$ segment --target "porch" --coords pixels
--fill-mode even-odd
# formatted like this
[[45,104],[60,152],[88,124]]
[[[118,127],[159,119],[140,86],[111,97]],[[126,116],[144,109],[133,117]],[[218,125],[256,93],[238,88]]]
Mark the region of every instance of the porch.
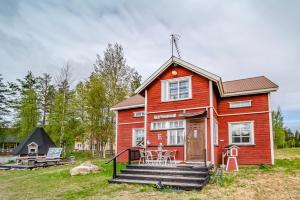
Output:
[[[171,163],[167,164],[161,163],[139,163],[141,157],[138,149],[134,149],[128,148],[121,152],[106,163],[113,162],[113,178],[108,182],[113,183],[143,184],[151,185],[155,186],[159,188],[166,187],[170,187],[175,189],[186,190],[191,190],[196,189],[200,190],[208,183],[210,176],[210,170],[213,166],[209,164],[208,166],[206,162],[199,162],[189,163],[177,162],[175,165]],[[121,170],[121,172],[117,174],[116,170],[117,158],[128,151],[128,164],[126,168]]]

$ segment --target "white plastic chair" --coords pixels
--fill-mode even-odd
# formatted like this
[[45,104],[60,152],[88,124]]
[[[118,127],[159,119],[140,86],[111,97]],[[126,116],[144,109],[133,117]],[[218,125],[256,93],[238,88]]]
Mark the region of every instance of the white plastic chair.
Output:
[[146,161],[146,155],[145,150],[139,150],[140,154],[139,165],[142,163],[140,162],[145,163]]
[[145,154],[146,158],[146,164],[152,165],[153,163],[153,156],[151,151],[146,151],[146,156]]

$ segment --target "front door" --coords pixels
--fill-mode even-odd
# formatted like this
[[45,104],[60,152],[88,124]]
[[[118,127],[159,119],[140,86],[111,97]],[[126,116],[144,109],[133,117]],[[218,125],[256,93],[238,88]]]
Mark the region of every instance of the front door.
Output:
[[192,120],[187,120],[186,141],[187,141],[186,146],[187,153],[186,155],[187,161],[204,161],[205,157],[205,151],[204,153],[205,145],[205,120],[203,119],[190,119]]

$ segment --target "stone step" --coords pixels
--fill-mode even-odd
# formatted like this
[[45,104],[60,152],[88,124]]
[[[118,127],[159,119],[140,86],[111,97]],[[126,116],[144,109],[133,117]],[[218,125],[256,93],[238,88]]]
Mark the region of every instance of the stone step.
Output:
[[[166,181],[162,181],[162,185],[165,186],[177,189],[186,190],[191,190],[195,189],[199,190],[202,189],[204,184],[191,183],[173,182]],[[136,184],[142,184],[155,185],[159,182],[158,181],[148,180],[130,179],[121,178],[118,178],[110,180],[111,183],[119,183]]]
[[165,169],[167,170],[153,169],[147,169],[131,168],[127,168],[120,171],[125,174],[139,174],[164,175],[174,175],[178,176],[195,177],[204,177],[208,175],[208,172],[206,171],[192,171],[184,170],[186,171],[178,170],[171,170]]
[[136,174],[124,174],[122,173],[117,175],[117,178],[127,179],[140,180],[144,180],[157,181],[162,180],[160,181],[183,183],[197,183],[199,184],[203,182],[208,178],[206,177],[188,177],[172,175],[170,176],[166,175],[162,176],[154,175]]

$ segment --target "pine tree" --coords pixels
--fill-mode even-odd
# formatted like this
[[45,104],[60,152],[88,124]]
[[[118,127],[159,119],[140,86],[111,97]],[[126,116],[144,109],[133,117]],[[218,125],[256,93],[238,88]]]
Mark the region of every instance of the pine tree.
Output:
[[38,83],[38,79],[29,71],[27,75],[26,75],[24,79],[16,79],[19,83],[19,85],[18,89],[20,98],[19,99],[19,103],[17,100],[16,107],[18,110],[18,122],[20,130],[19,135],[19,139],[24,139],[38,124],[39,119],[40,115],[39,110],[39,105],[37,93],[39,87],[37,83]]
[[52,77],[48,74],[46,74],[44,73],[42,77],[39,77],[39,82],[40,88],[39,92],[40,100],[40,104],[42,116],[42,126],[45,126],[47,121],[47,116],[49,115],[50,111],[50,107],[54,98],[54,87],[51,83],[51,81]]
[[0,74],[0,128],[3,128],[7,123],[7,119],[4,117],[9,114],[8,103],[7,95],[8,93],[7,84],[6,86],[3,82],[2,74]]

